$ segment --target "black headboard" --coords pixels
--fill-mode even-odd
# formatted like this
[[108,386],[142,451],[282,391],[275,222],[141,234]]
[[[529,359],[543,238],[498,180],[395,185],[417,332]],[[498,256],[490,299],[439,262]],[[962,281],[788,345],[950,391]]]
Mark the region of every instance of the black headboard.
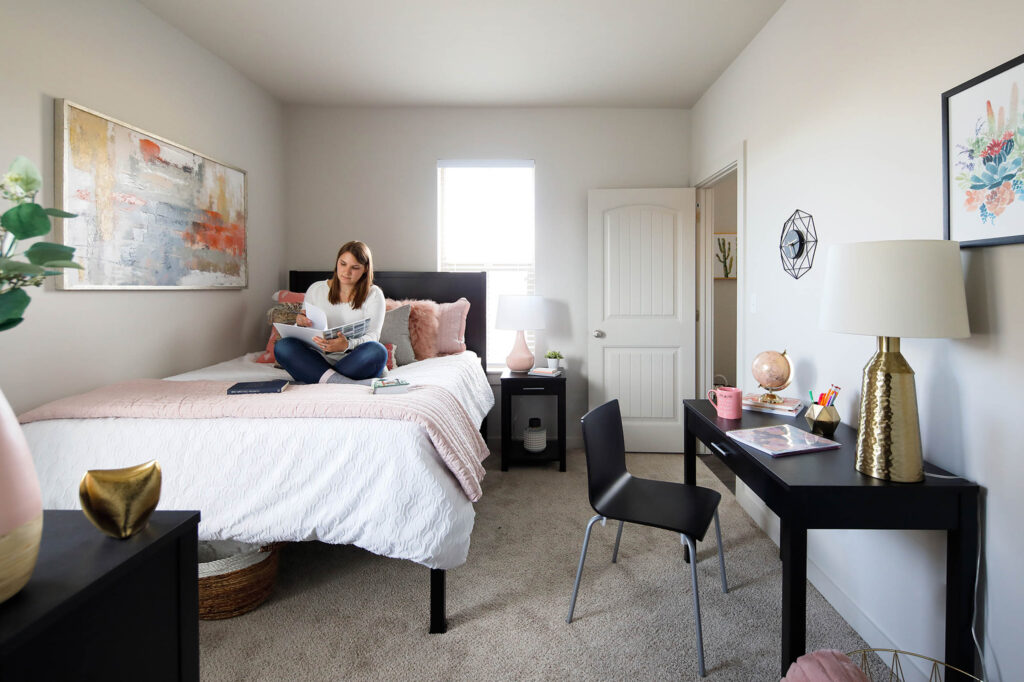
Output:
[[[466,331],[466,346],[480,357],[485,370],[486,368],[486,272],[420,272],[376,271],[374,275],[374,283],[381,288],[387,298],[396,299],[427,299],[439,302],[453,302],[464,296],[470,303]],[[314,281],[329,279],[331,271],[293,271],[289,272],[289,291],[305,292]]]

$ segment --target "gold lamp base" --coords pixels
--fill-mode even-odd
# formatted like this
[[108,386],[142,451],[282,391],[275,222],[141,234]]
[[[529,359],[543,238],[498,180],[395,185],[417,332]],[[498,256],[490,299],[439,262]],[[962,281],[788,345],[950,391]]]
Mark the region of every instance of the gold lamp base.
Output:
[[863,374],[856,466],[857,471],[878,479],[910,483],[924,481],[923,463],[914,372],[900,352],[900,339],[895,337],[878,337],[878,350],[865,367]]

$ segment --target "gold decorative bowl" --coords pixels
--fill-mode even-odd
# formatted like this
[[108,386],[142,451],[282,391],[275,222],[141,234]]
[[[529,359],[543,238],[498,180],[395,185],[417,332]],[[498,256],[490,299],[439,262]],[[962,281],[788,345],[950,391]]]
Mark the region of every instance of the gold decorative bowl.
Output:
[[125,539],[139,532],[147,525],[149,517],[159,501],[162,477],[159,464],[155,460],[123,469],[89,470],[80,483],[79,494],[84,514],[101,531],[116,538]]

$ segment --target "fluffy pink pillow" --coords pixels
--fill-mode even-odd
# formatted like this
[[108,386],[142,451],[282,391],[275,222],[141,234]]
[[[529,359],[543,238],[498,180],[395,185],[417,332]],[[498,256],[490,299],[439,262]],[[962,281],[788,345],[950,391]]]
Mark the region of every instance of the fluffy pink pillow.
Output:
[[410,305],[409,328],[411,343],[416,360],[432,358],[437,356],[438,323],[438,303],[428,300],[414,300],[410,299],[398,301],[386,298],[386,310],[390,311],[403,305]]
[[870,682],[870,678],[848,657],[843,653],[836,650],[823,650],[801,655],[789,668],[786,676],[779,682]]
[[272,295],[272,300],[278,303],[304,303],[304,292],[294,292],[286,290],[279,290]]
[[452,303],[438,303],[438,320],[437,355],[457,354],[466,351],[465,336],[466,322],[470,306],[469,301],[464,297]]

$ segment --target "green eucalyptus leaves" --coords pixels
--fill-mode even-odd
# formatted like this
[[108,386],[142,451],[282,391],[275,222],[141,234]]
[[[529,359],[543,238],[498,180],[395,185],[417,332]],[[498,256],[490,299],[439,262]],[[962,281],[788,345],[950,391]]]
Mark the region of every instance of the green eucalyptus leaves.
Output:
[[19,241],[43,236],[51,231],[51,217],[70,218],[76,215],[54,209],[44,209],[33,201],[42,184],[42,178],[36,167],[25,157],[19,156],[14,160],[6,173],[0,177],[0,196],[15,204],[0,216],[0,332],[9,329],[21,323],[30,298],[23,288],[30,286],[40,286],[46,277],[60,274],[60,268],[82,268],[72,260],[75,249],[61,244],[42,241],[34,243],[22,253],[14,253]]

